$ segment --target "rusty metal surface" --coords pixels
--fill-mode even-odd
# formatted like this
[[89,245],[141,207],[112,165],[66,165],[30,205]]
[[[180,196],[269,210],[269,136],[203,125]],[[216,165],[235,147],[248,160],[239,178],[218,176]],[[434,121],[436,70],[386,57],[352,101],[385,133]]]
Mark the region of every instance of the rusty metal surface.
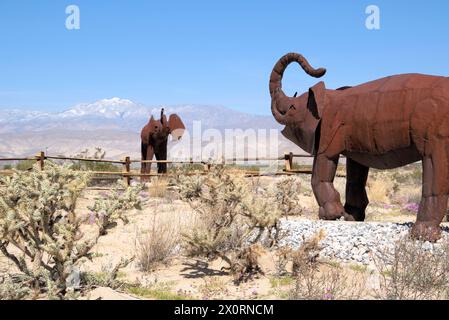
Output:
[[[269,87],[272,100],[271,107],[273,115],[278,122],[285,125],[284,135],[307,152],[315,156],[312,181],[314,193],[320,206],[320,219],[336,219],[344,216],[346,220],[363,221],[368,201],[365,190],[366,178],[370,168],[391,169],[422,160],[423,164],[423,194],[417,219],[412,232],[415,237],[433,241],[438,239],[441,231],[439,226],[446,213],[449,190],[449,77],[415,74],[405,74],[392,76],[351,87],[343,87],[336,90],[326,89],[324,82],[320,82],[298,97],[289,97],[283,92],[281,82],[286,67],[293,62],[297,62],[307,74],[318,78],[324,75],[326,70],[322,68],[316,69],[310,66],[304,57],[296,53],[289,53],[281,58],[275,65],[271,74]],[[340,154],[348,157],[347,170],[346,203],[344,207],[340,201],[340,196],[332,185]]]
[[[152,116],[147,124],[143,128],[141,132],[141,146],[142,160],[152,160],[155,155],[157,160],[167,160],[167,147],[168,137],[171,133],[174,139],[179,140],[184,133],[185,127],[180,117],[175,114],[170,115],[168,122],[163,107],[161,111],[161,116],[159,120],[155,120],[153,116]],[[151,163],[142,162],[141,167],[141,174],[149,174],[151,170]],[[157,163],[158,173],[166,173],[167,169],[167,163]]]

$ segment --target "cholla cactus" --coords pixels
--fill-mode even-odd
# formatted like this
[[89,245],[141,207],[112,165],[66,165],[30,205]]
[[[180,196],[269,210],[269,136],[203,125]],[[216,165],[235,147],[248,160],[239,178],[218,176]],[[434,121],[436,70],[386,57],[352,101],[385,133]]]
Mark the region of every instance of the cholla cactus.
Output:
[[[188,251],[191,255],[202,256],[212,259],[219,257],[228,263],[232,273],[251,272],[259,272],[260,268],[256,268],[254,259],[250,260],[252,266],[242,266],[242,258],[252,245],[261,239],[262,234],[272,235],[272,229],[277,226],[280,213],[272,199],[255,197],[249,185],[241,175],[231,174],[222,166],[216,166],[204,177],[182,177],[179,182],[181,198],[188,202],[199,215],[199,222],[190,232],[184,233]],[[243,276],[237,279],[246,279],[249,277]]]
[[30,292],[30,289],[20,283],[14,282],[12,278],[8,276],[4,278],[0,277],[0,300],[18,300],[22,299],[27,296]]
[[[41,171],[35,167],[29,172],[15,172],[12,177],[1,178],[1,182],[5,185],[0,196],[0,250],[8,258],[13,261],[19,270],[32,279],[35,288],[41,285],[43,271],[50,272],[52,280],[58,283],[59,289],[64,289],[64,283],[70,269],[75,262],[86,255],[95,243],[95,239],[86,241],[79,241],[82,235],[79,229],[81,221],[74,212],[77,200],[89,181],[89,174],[71,171],[67,166],[60,167],[48,162],[46,171]],[[12,246],[18,249],[19,253],[11,249]]]
[[[68,166],[60,166],[47,162],[44,172],[35,166],[30,172],[23,172],[15,171],[12,177],[6,177],[0,178],[0,184],[3,185],[0,195],[0,250],[23,274],[22,278],[29,286],[38,291],[48,289],[47,295],[62,298],[66,293],[66,280],[80,261],[84,258],[89,257],[89,252],[96,243],[103,230],[98,227],[98,232],[90,238],[84,237],[81,228],[82,220],[75,211],[77,201],[90,179],[89,173],[74,171]],[[119,210],[127,210],[126,206],[122,205],[114,207],[114,214]],[[117,216],[110,215],[109,222]]]
[[126,224],[128,220],[125,214],[128,210],[135,209],[140,210],[142,205],[142,199],[139,194],[144,190],[144,185],[139,184],[128,188],[122,180],[118,180],[116,187],[112,191],[111,195],[107,197],[101,197],[97,198],[93,206],[89,208],[92,212],[93,217],[100,231],[100,235],[105,235],[108,229],[112,226],[114,221],[121,220]]
[[272,191],[272,195],[278,205],[279,209],[283,216],[295,215],[299,215],[302,213],[302,209],[300,205],[300,199],[299,199],[301,184],[297,179],[293,178],[288,178],[282,180],[276,184],[274,190]]

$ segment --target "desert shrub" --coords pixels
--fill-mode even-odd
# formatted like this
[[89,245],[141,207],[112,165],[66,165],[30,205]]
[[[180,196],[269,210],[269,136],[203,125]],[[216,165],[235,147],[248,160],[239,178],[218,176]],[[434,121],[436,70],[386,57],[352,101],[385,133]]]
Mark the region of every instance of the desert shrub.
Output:
[[[91,171],[100,171],[117,172],[121,172],[121,167],[114,164],[113,163],[99,162],[84,161],[72,161],[72,167],[74,170]],[[96,147],[93,152],[88,149],[83,150],[79,154],[75,155],[75,158],[101,160],[105,159],[106,155],[106,151],[99,147]]]
[[[21,273],[21,283],[33,289],[36,293],[43,292],[49,297],[64,298],[67,293],[67,280],[76,269],[78,264],[90,256],[90,250],[97,242],[102,233],[100,227],[92,237],[85,237],[81,229],[83,219],[75,210],[77,201],[88,183],[90,177],[88,173],[75,171],[66,166],[59,166],[48,162],[43,171],[39,170],[36,165],[30,172],[15,171],[13,176],[0,178],[5,186],[0,195],[0,250],[6,258],[12,261]],[[115,215],[110,218],[115,220]]]
[[198,222],[191,231],[183,234],[186,244],[187,254],[194,256],[202,256],[210,259],[221,258],[228,264],[231,272],[235,275],[242,275],[235,280],[237,281],[248,279],[246,272],[259,272],[254,259],[257,255],[249,253],[256,248],[251,246],[260,241],[265,233],[270,239],[276,236],[275,230],[280,216],[280,211],[271,199],[256,197],[242,175],[228,173],[223,166],[214,166],[206,176],[196,176],[188,177],[180,175],[178,182],[181,198],[189,202],[191,206],[199,217]]
[[97,224],[99,229],[100,235],[105,235],[110,228],[114,226],[117,220],[120,220],[124,223],[129,223],[125,213],[132,209],[136,209],[140,210],[142,206],[143,200],[140,195],[144,188],[143,184],[138,184],[134,186],[128,187],[126,185],[122,180],[118,180],[116,184],[113,188],[110,195],[106,197],[97,197],[93,206],[89,207],[91,211],[89,219]]
[[376,266],[380,276],[380,286],[376,293],[380,299],[407,300],[448,299],[449,287],[448,277],[449,267],[449,244],[446,242],[439,247],[436,247],[431,251],[426,243],[405,238],[398,241],[393,248],[386,248],[380,252],[375,258]]
[[36,160],[23,160],[18,162],[15,167],[16,170],[25,171],[30,170],[36,162]]
[[136,262],[141,271],[148,272],[152,271],[158,264],[167,262],[174,253],[179,241],[179,232],[172,221],[158,219],[156,213],[153,217],[151,228],[147,231],[139,234],[136,239]]

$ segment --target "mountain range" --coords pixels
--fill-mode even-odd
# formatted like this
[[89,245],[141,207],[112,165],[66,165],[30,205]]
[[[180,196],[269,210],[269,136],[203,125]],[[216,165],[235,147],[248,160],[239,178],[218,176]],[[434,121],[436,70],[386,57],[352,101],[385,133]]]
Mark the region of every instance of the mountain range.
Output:
[[[140,158],[140,131],[152,115],[159,119],[161,107],[152,107],[136,103],[130,100],[115,97],[110,99],[105,99],[90,103],[79,104],[62,112],[44,112],[17,110],[0,110],[0,157],[30,156],[42,150],[52,155],[60,155],[73,156],[86,149],[92,150],[96,147],[100,147],[106,151],[106,158],[115,158],[127,155],[136,158]],[[256,130],[263,129],[276,129],[278,142],[276,153],[281,154],[287,151],[299,152],[301,150],[279,134],[282,127],[270,116],[254,115],[237,111],[226,107],[207,105],[177,105],[175,106],[164,106],[166,114],[176,113],[181,117],[191,138],[194,126],[201,126],[201,133],[213,128],[218,132],[224,133],[226,129]],[[266,146],[268,142],[260,138],[257,146],[246,146],[248,150]],[[183,141],[184,148],[190,148],[191,141]],[[175,145],[180,142],[169,142],[169,150]],[[243,138],[241,132],[236,134],[235,139]]]

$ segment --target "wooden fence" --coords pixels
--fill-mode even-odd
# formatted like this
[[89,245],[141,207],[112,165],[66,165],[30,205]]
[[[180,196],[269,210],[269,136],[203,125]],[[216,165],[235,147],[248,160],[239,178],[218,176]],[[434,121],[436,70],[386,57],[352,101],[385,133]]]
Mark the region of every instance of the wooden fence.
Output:
[[[131,171],[131,165],[135,163],[152,163],[181,164],[195,164],[203,166],[203,172],[190,173],[193,174],[199,174],[208,172],[213,164],[213,163],[202,161],[195,161],[192,159],[185,161],[161,160],[133,160],[128,156],[121,160],[94,159],[46,155],[45,152],[41,151],[35,157],[11,158],[0,158],[0,162],[27,161],[36,161],[39,165],[40,170],[44,170],[45,166],[45,160],[79,161],[80,162],[107,163],[123,166],[122,171],[91,171],[94,175],[101,176],[121,176],[129,186],[133,177],[146,177],[159,176],[163,174],[154,173],[144,174],[138,172]],[[313,156],[307,155],[303,155],[290,153],[286,153],[283,157],[275,158],[241,158],[223,159],[222,162],[224,165],[229,164],[235,164],[238,162],[280,161],[284,161],[284,170],[271,173],[269,174],[280,175],[305,174],[311,174],[311,169],[295,170],[293,167],[293,162],[294,158],[310,158]],[[256,171],[245,171],[245,174],[249,176],[255,176],[260,175],[260,172]],[[11,171],[3,170],[0,173],[4,175],[11,174]],[[164,174],[165,176],[170,174]]]

